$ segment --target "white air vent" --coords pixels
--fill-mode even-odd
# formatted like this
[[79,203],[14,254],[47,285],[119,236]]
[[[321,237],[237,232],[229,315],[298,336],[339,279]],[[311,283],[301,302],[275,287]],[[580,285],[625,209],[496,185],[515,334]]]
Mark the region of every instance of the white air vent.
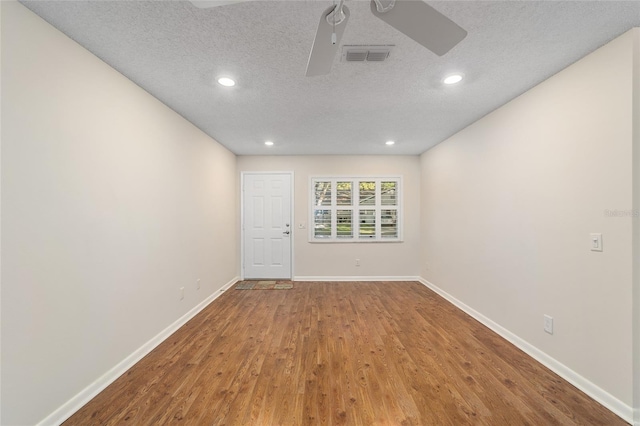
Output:
[[375,49],[377,50],[372,50],[368,51],[367,57],[367,61],[374,61],[378,62],[386,60],[389,56],[390,50],[386,49]]
[[381,62],[387,60],[394,45],[344,45],[342,48],[342,62]]
[[354,49],[346,51],[346,60],[347,62],[358,61],[363,61],[367,60],[368,54],[369,53],[367,50]]

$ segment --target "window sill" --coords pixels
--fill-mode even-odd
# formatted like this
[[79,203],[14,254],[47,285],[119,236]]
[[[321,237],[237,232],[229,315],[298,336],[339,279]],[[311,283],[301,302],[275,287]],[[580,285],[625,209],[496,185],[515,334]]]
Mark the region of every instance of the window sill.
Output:
[[404,239],[385,239],[384,240],[378,239],[311,239],[307,242],[314,244],[328,244],[332,243],[339,244],[373,244],[378,243],[382,244],[395,243],[402,243]]

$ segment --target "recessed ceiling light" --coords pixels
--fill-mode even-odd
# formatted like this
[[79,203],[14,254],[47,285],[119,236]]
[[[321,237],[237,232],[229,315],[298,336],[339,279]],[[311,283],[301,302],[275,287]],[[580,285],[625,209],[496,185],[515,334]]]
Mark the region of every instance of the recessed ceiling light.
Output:
[[274,142],[270,141],[265,141],[265,145],[271,147],[269,146],[273,146],[274,144]]
[[391,146],[395,144],[395,141],[389,140],[390,141],[386,141],[385,144],[389,146]]
[[443,81],[444,84],[450,85],[458,83],[463,80],[463,75],[461,74],[451,74],[444,78]]
[[217,79],[218,83],[226,87],[231,87],[235,85],[236,84],[234,80],[228,77],[221,77]]

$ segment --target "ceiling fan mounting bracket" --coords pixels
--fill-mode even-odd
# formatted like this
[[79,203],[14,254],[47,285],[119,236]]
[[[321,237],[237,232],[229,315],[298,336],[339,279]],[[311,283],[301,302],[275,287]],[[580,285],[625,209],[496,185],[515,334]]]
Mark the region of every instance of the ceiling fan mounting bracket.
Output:
[[396,0],[390,0],[388,4],[384,7],[382,0],[373,0],[376,6],[377,11],[380,13],[384,13],[390,11],[394,6],[396,2]]
[[340,0],[339,4],[335,6],[333,10],[326,15],[326,21],[331,25],[338,25],[345,21],[346,16],[343,10],[344,0]]

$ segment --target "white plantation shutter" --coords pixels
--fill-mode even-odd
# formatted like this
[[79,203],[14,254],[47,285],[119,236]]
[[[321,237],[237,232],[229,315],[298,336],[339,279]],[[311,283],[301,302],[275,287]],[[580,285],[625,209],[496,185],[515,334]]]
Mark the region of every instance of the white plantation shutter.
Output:
[[401,241],[401,177],[312,177],[311,182],[311,195],[312,205],[310,210],[311,218],[310,242],[360,242]]

